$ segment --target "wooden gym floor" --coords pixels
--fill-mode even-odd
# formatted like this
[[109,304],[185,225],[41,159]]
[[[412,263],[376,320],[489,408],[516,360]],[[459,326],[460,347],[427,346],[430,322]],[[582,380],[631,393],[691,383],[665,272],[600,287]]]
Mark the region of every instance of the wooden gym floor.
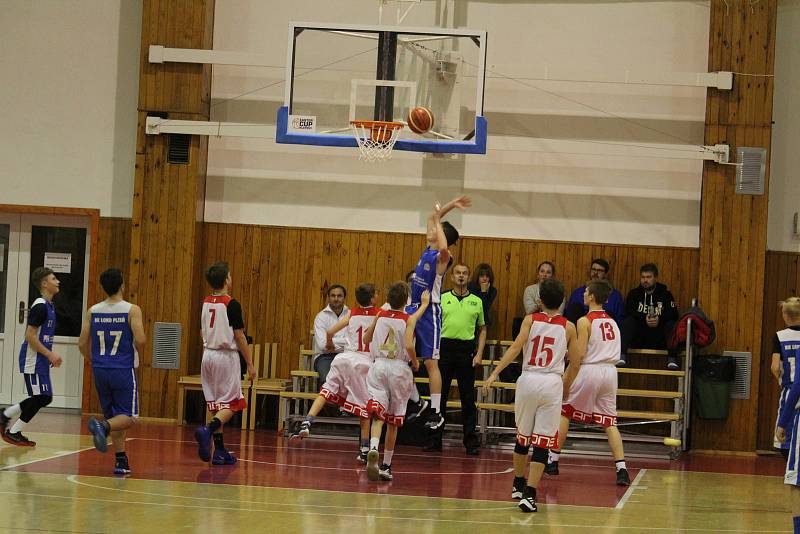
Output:
[[445,532],[625,532],[790,532],[788,491],[782,483],[783,463],[778,457],[689,456],[677,461],[631,460],[628,466],[635,483],[629,488],[616,488],[611,460],[562,456],[560,476],[543,479],[539,489],[540,512],[524,515],[509,498],[512,477],[509,451],[484,450],[478,459],[464,455],[463,448],[446,449],[442,454],[426,454],[414,447],[399,447],[393,460],[394,482],[370,483],[355,459],[356,441],[310,439],[296,445],[270,431],[226,431],[226,445],[242,459],[236,466],[209,466],[198,460],[191,427],[141,422],[129,434],[128,448],[133,474],[126,479],[112,476],[113,453],[97,453],[85,428],[85,417],[45,413],[34,419],[26,433],[39,443],[35,449],[0,445],[1,532],[318,532],[424,533]]

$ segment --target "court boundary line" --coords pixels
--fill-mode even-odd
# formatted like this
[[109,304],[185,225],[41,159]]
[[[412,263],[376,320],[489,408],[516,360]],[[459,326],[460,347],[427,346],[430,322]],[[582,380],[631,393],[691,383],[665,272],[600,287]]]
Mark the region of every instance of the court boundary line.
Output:
[[[355,467],[351,468],[319,466],[283,463],[238,458],[237,461],[271,465],[282,467],[304,468],[311,469],[333,470],[344,471],[363,471],[363,466]],[[440,472],[418,471],[393,471],[393,473],[398,474],[425,475],[458,475],[462,476],[479,475],[501,475],[513,472],[513,467],[508,467],[507,469],[495,472]]]
[[[508,464],[511,460],[503,458],[464,457],[462,456],[438,455],[423,455],[407,453],[399,453],[395,452],[394,457],[412,457],[418,460],[421,458],[431,460],[440,460],[445,459],[462,460],[469,459],[475,462],[496,462]],[[320,448],[308,449],[304,447],[299,447],[271,445],[251,445],[240,443],[227,443],[227,446],[234,447],[256,449],[271,449],[293,451],[325,452],[336,453],[350,453],[350,450],[340,449],[324,449]],[[192,440],[181,440],[161,438],[128,437],[127,441],[139,440],[142,441],[155,441],[179,443],[188,443],[196,445],[196,441]],[[610,466],[602,465],[567,463],[561,461],[558,465],[573,467],[582,467],[596,469],[610,470]],[[351,452],[355,453],[357,452],[354,448]],[[634,466],[633,469],[642,469]],[[506,451],[510,454],[513,450]]]
[[[484,525],[501,525],[520,526],[521,521],[489,521],[437,518],[439,517],[424,518],[409,516],[388,516],[369,514],[360,515],[356,514],[338,514],[319,512],[258,509],[236,507],[237,512],[251,512],[273,514],[302,515],[313,515],[327,517],[376,520],[381,519],[392,521],[419,521],[439,523],[454,523]],[[197,509],[216,509],[228,511],[232,510],[231,506],[192,505],[164,502],[149,502],[60,495],[0,490],[0,494],[78,501],[106,502],[116,504],[169,507]],[[570,528],[591,528],[591,525],[571,524],[559,524],[537,521],[529,521],[534,517],[530,516],[526,526],[540,526]],[[647,530],[660,531],[707,532],[707,528],[684,528],[647,526]],[[746,530],[716,529],[716,532],[747,532],[770,533],[782,533],[786,530]],[[605,525],[605,529],[628,530],[642,530],[642,526]]]
[[647,470],[647,468],[641,468],[631,484],[627,489],[614,508],[617,510],[622,510],[632,495],[634,491],[640,488],[639,484]]
[[[176,495],[172,493],[160,493],[111,487],[81,481],[76,478],[86,475],[73,475],[65,477],[69,482],[91,488],[159,497],[166,497],[196,500],[204,500],[230,502],[230,498],[211,497]],[[324,505],[304,503],[294,503],[263,501],[256,501],[237,499],[238,503],[256,504],[311,508],[331,508],[340,509],[353,507],[342,505]],[[477,508],[473,507],[463,508],[447,508],[441,511],[498,511],[516,509],[516,504],[488,508]],[[421,508],[414,508],[402,507],[403,511],[431,511],[431,506]],[[183,484],[191,484],[183,481],[170,481],[143,479],[132,479],[137,481],[156,482],[177,482]],[[277,488],[269,486],[242,486],[247,488],[262,489],[274,489],[285,490],[285,488]],[[359,507],[360,510],[381,510],[385,507]],[[382,494],[363,494],[379,497],[394,495]],[[424,499],[429,497],[423,496],[417,496]],[[500,501],[481,501],[486,502],[502,502]],[[469,499],[457,499],[464,501],[469,501]],[[325,490],[315,490],[324,492]]]

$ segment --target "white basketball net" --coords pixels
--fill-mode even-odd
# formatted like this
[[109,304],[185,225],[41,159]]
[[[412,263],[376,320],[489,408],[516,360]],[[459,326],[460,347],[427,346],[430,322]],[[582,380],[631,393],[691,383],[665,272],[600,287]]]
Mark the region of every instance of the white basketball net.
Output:
[[369,126],[359,123],[351,122],[351,129],[357,141],[360,155],[359,158],[361,161],[374,162],[384,161],[390,159],[392,155],[393,148],[399,136],[402,125],[398,125],[390,123],[385,125]]

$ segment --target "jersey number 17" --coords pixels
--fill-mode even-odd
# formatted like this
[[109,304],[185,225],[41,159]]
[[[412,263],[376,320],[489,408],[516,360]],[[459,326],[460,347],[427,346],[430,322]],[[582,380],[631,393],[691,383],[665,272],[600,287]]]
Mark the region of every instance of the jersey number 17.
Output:
[[106,338],[105,334],[109,334],[113,339],[113,345],[109,354],[111,356],[115,356],[117,353],[119,345],[123,332],[121,331],[97,331],[98,340],[99,344],[99,356],[106,356]]

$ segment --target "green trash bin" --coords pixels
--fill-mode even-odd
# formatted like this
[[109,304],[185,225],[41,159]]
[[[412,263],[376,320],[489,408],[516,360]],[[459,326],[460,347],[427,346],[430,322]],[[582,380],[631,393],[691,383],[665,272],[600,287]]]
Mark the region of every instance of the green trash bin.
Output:
[[709,355],[703,355],[694,357],[692,375],[694,398],[693,403],[698,417],[703,419],[720,420],[725,420],[728,416],[732,384],[735,378],[735,361],[731,356]]

